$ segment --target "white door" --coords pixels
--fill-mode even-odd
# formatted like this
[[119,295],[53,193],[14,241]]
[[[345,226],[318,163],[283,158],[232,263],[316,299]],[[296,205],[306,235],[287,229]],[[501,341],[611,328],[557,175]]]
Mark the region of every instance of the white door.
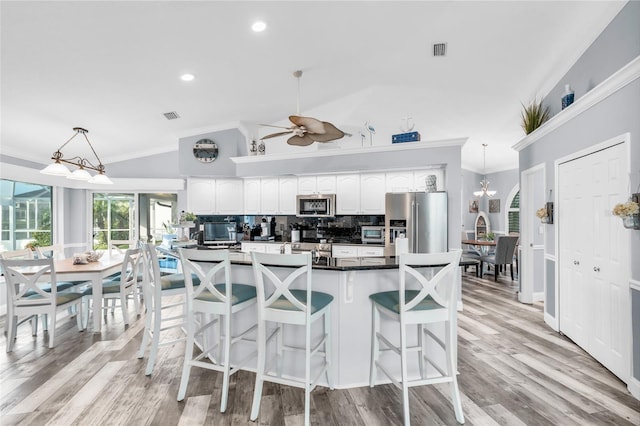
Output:
[[261,192],[260,196],[261,202],[261,213],[266,214],[278,214],[278,203],[279,185],[278,178],[261,178]]
[[360,188],[360,213],[365,214],[385,214],[385,173],[367,173],[361,175]]
[[336,193],[336,214],[341,214],[345,215],[350,214],[360,214],[360,174],[346,174],[344,175],[338,175],[336,180],[337,184]]
[[543,164],[526,170],[521,173],[521,180],[522,186],[520,194],[521,212],[520,217],[521,239],[521,258],[519,264],[519,282],[520,286],[518,296],[519,301],[526,303],[532,303],[539,300],[543,300],[544,292],[544,249],[545,227],[550,225],[544,225],[535,215],[536,210],[544,206],[546,201],[545,194],[545,168]]
[[622,143],[561,164],[558,168],[559,200],[558,212],[559,220],[558,233],[560,280],[559,284],[560,316],[560,330],[582,347],[601,363],[624,381],[628,381],[630,370],[630,329],[629,254],[630,250],[629,233],[611,213],[612,206],[627,199],[628,154],[626,144]]
[[295,177],[281,177],[279,180],[278,209],[278,214],[295,215],[296,213],[296,198],[298,187],[298,179]]
[[188,210],[196,214],[210,215],[214,213],[215,209],[215,179],[189,179],[187,185],[187,198]]
[[244,208],[245,214],[261,214],[261,182],[260,178],[251,178],[244,180]]
[[244,182],[240,179],[216,179],[216,210],[217,214],[228,214],[239,215],[244,213]]

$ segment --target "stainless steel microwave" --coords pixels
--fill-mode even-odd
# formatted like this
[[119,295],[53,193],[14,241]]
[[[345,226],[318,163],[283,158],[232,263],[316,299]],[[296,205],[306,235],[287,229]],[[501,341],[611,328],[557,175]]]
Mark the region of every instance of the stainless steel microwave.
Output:
[[296,200],[296,215],[299,217],[331,217],[335,216],[336,194],[310,194],[308,195],[297,195]]

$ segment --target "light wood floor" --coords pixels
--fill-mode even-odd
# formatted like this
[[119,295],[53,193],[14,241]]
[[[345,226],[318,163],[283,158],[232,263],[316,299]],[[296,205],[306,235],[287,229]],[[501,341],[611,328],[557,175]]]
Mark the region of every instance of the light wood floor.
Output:
[[[185,402],[176,402],[184,343],[162,348],[152,377],[144,376],[145,360],[138,360],[136,356],[144,323],[139,318],[125,331],[117,310],[108,320],[101,335],[77,331],[74,320],[62,319],[55,350],[47,349],[46,334],[32,338],[28,324],[21,326],[14,353],[5,354],[5,337],[0,337],[1,424],[45,425],[142,425],[238,425],[255,424],[248,420],[255,376],[249,372],[240,372],[232,378],[227,414],[219,414],[221,374],[200,369],[193,370]],[[516,302],[515,285],[509,278],[501,277],[497,283],[465,275],[463,282],[464,311],[459,316],[459,379],[467,425],[580,425],[595,424],[640,425],[640,403],[628,393],[624,384],[570,341],[543,325],[541,305],[523,305]],[[346,390],[318,389],[312,393],[311,420],[316,425],[399,425],[402,421],[401,394],[392,384]],[[303,390],[265,383],[259,424],[300,425],[303,419]],[[411,420],[414,425],[456,424],[447,385],[417,387],[411,390]]]

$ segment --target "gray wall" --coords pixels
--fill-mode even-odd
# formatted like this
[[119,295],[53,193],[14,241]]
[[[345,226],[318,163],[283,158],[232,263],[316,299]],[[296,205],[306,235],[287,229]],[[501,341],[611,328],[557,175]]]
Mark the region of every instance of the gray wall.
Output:
[[[179,139],[178,156],[179,173],[184,176],[221,177],[232,177],[236,176],[236,165],[229,158],[241,155],[246,155],[246,139],[242,133],[236,128],[230,129],[186,137]],[[193,154],[193,145],[199,140],[204,138],[212,140],[218,145],[219,154],[216,160],[210,163],[202,163],[195,158]]]
[[[640,91],[640,78],[619,90],[599,103],[521,151],[519,158],[520,171],[544,162],[546,166],[546,178],[547,192],[555,185],[554,160],[628,132],[631,134],[630,159],[631,171],[630,186],[634,191],[640,184]],[[557,103],[565,82],[569,82],[577,89],[582,89],[583,93],[576,91],[577,98],[598,83],[605,79],[619,68],[640,55],[640,2],[629,2],[601,35],[560,81],[557,86],[549,95],[549,104]],[[631,235],[631,277],[635,280],[640,280],[640,232],[636,231],[629,231]],[[633,376],[640,381],[640,321],[633,321]],[[640,316],[637,290],[632,290],[633,309],[632,316],[635,320]],[[556,253],[555,240],[547,238],[547,252]]]
[[113,163],[106,164],[107,175],[112,178],[181,178],[178,163],[178,151],[159,154]]
[[515,186],[519,185],[519,173],[518,169],[510,170],[487,174],[487,179],[489,182],[489,189],[498,191],[493,199],[500,199],[500,213],[489,213],[489,202],[487,197],[474,197],[473,192],[481,188],[480,182],[483,178],[483,175],[467,170],[462,170],[462,222],[464,230],[473,230],[477,214],[473,213],[469,213],[468,205],[471,200],[479,200],[479,209],[487,213],[489,218],[491,231],[507,232],[507,225],[505,222],[505,212],[507,208],[507,197]]

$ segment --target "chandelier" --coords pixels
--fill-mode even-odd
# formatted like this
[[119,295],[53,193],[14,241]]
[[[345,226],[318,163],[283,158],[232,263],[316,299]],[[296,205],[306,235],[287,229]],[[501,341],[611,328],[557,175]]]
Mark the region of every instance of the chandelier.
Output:
[[[85,181],[97,184],[114,184],[105,174],[105,168],[86,135],[88,130],[78,127],[74,127],[75,134],[69,139],[59,148],[53,154],[51,158],[54,162],[40,171],[40,173],[57,176],[63,176],[69,179]],[[83,135],[96,158],[98,164],[94,165],[88,159],[77,156],[69,159],[64,159],[61,151],[65,146],[79,134]],[[75,171],[71,172],[65,164],[67,164],[78,167]],[[92,170],[97,172],[93,177],[86,169]]]
[[483,148],[483,172],[484,178],[480,181],[481,185],[481,189],[478,191],[476,191],[472,194],[477,197],[481,197],[486,195],[488,197],[492,197],[496,194],[495,190],[488,190],[489,182],[486,178],[486,150],[487,144],[482,144]]

